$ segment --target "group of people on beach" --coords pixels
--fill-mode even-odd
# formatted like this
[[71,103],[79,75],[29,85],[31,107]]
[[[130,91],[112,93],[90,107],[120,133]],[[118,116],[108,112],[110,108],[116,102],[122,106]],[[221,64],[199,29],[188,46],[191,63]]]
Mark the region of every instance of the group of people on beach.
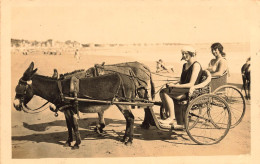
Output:
[[[187,92],[188,92],[187,88],[191,88],[193,86],[198,84],[201,78],[202,74],[202,69],[201,64],[197,61],[196,56],[196,51],[193,47],[189,46],[184,46],[181,50],[182,57],[181,60],[185,60],[185,63],[183,65],[180,81],[176,83],[168,83],[165,88],[160,91],[160,97],[164,106],[166,111],[169,113],[169,117],[167,119],[159,121],[161,127],[167,128],[172,127],[176,130],[184,130],[184,124],[182,108],[177,107],[178,102],[186,98]],[[215,43],[211,45],[211,51],[214,57],[209,63],[207,70],[211,73],[212,76],[221,76],[228,71],[228,66],[227,61],[225,57],[226,55],[223,50],[224,49],[221,43]],[[174,123],[174,118],[175,118],[177,123]]]

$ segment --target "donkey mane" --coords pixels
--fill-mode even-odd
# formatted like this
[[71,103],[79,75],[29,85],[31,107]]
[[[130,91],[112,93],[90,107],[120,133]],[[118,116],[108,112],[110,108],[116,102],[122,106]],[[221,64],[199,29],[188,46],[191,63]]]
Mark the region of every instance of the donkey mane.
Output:
[[36,74],[33,76],[37,76],[41,78],[52,80],[58,80],[55,78],[43,75]]
[[[125,65],[126,64],[131,64],[129,63],[133,64],[137,63],[140,64],[142,63],[140,63],[137,61],[133,61],[131,62],[125,62],[113,64],[108,64],[103,66],[112,66],[125,67],[130,67]],[[142,64],[142,65],[143,65],[144,64]]]
[[76,70],[72,72],[68,72],[63,75],[66,76],[71,75],[76,73],[85,71],[85,69],[78,69],[80,70]]

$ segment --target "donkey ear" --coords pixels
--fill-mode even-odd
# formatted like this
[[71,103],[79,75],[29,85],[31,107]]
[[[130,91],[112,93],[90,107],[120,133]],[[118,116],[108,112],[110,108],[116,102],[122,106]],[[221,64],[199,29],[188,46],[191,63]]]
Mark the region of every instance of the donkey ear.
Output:
[[34,62],[31,62],[31,63],[27,69],[26,72],[28,72],[29,70],[29,72],[33,70],[34,66]]
[[31,62],[31,63],[27,69],[26,68],[25,74],[28,73],[30,73],[32,70],[33,72],[34,62]]
[[32,74],[35,74],[38,69],[37,68],[33,70]]
[[32,71],[34,67],[34,62],[31,62],[30,66],[29,67]]
[[102,62],[101,66],[104,66],[105,64],[105,62]]

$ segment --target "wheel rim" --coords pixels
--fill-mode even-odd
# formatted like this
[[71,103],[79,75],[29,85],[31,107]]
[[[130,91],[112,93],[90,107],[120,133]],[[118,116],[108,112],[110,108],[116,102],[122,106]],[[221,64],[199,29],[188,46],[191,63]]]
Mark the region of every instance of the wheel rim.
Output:
[[243,118],[245,113],[246,107],[245,99],[242,93],[237,88],[233,86],[226,85],[218,88],[213,93],[221,97],[226,101],[229,106],[231,113],[231,128],[235,127],[236,126],[241,122]]
[[[195,142],[199,144],[214,144],[219,142],[225,137],[229,130],[231,123],[231,117],[230,110],[227,103],[221,97],[214,95],[209,94],[205,94],[205,95],[200,96],[193,100],[190,104],[187,110],[185,120],[185,125],[187,133],[191,139]],[[201,107],[195,110],[194,111],[194,106],[199,106]]]

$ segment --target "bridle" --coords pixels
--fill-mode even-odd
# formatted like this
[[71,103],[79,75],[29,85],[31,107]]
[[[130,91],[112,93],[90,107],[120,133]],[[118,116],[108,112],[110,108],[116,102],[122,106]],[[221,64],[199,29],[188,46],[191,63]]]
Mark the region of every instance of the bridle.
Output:
[[27,93],[27,90],[30,86],[31,88],[31,82],[32,84],[31,80],[26,81],[21,78],[19,81],[18,85],[15,90],[16,90],[16,94],[20,95],[19,97],[20,101],[18,102],[20,102],[19,107],[22,107],[22,110],[27,113],[33,114],[41,112],[48,108],[46,108],[42,110],[39,110],[49,103],[48,101],[41,106],[37,108],[33,109],[29,108],[25,103],[24,105],[24,99],[26,98],[24,98]]
[[19,95],[20,102],[21,103],[19,104],[24,103],[24,98],[27,93],[27,90],[31,84],[30,85],[31,81],[26,81],[21,78],[18,83],[18,85],[15,90],[17,95]]

